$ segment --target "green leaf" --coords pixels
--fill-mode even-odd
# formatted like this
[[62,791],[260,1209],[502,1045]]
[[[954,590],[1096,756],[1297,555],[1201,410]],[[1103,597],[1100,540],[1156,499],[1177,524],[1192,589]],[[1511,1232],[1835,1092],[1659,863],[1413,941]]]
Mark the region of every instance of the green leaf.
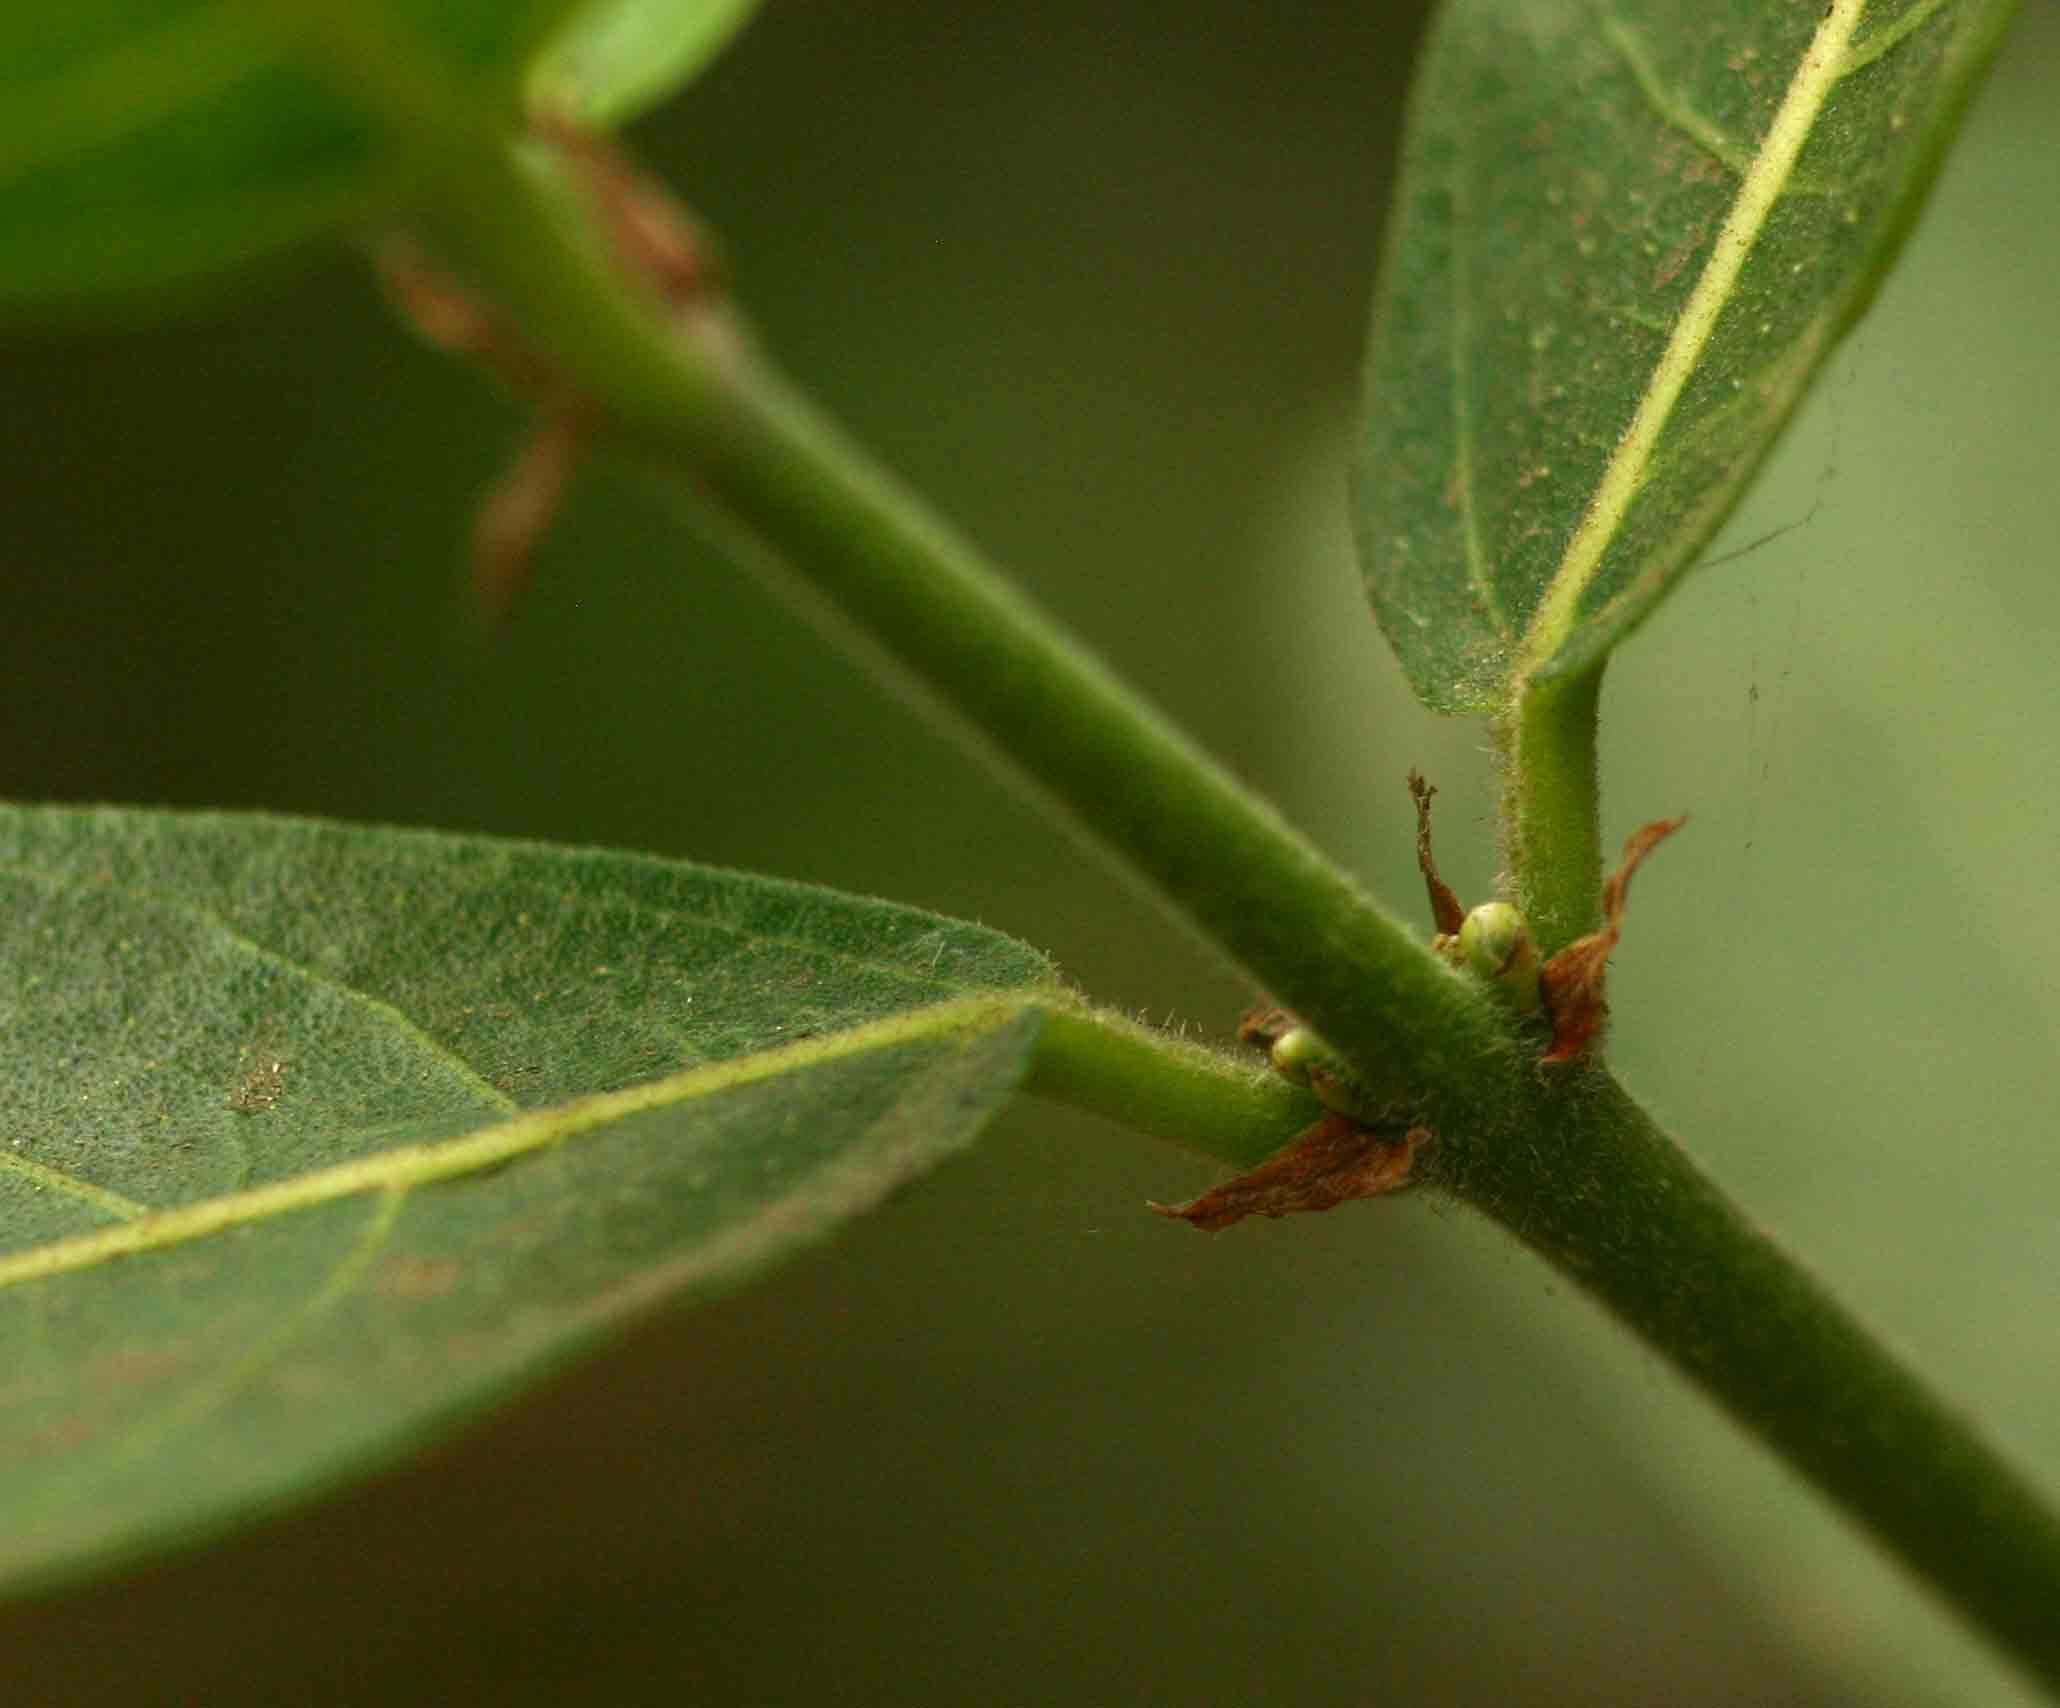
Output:
[[655,104],[696,76],[755,12],[762,0],[614,0],[586,6],[546,47],[529,79],[529,104],[591,126],[623,122]]
[[1838,0],[1829,6],[1730,0],[1450,0],[1429,46],[1409,128],[1405,174],[1377,309],[1355,507],[1361,558],[1376,612],[1421,698],[1438,711],[1500,710],[1518,680],[1594,664],[1659,603],[1722,524],[1835,342],[1860,314],[1913,218],[1949,135],[2012,10],[2007,0]]
[[370,63],[518,125],[526,77],[543,43],[542,77],[582,90],[582,112],[619,117],[692,76],[743,18],[741,0],[679,0],[665,8],[640,0],[477,0],[280,0],[80,0],[76,5],[0,7],[0,315],[91,312],[141,297],[143,306],[182,301],[202,285],[298,243],[382,216],[404,198],[408,186],[387,142],[341,78],[327,72],[298,14],[343,10]]
[[1054,980],[1040,955],[994,933],[888,904],[632,855],[254,817],[0,807],[0,1000],[7,1126],[0,1140],[0,1584],[19,1588],[172,1542],[312,1490],[542,1373],[640,1309],[735,1282],[863,1210],[970,1139],[1019,1082]]

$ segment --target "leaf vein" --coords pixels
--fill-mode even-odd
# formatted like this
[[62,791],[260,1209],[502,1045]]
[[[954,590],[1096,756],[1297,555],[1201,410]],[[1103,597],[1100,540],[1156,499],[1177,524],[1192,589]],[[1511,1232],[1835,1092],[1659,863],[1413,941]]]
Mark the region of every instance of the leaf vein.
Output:
[[207,1419],[352,1293],[373,1261],[387,1247],[409,1192],[404,1186],[383,1190],[372,1211],[318,1287],[224,1367],[207,1372],[161,1408],[131,1420],[67,1475],[64,1464],[38,1482],[31,1500],[16,1512],[16,1521],[75,1499],[80,1485],[100,1481],[119,1468],[150,1456],[170,1437]]
[[1954,0],[1921,0],[1892,24],[1885,26],[1867,39],[1848,48],[1840,69],[1840,77],[1849,76],[1884,57],[1922,29],[1935,16],[1952,4]]
[[1742,178],[1751,167],[1751,155],[1716,124],[1700,113],[1687,99],[1666,86],[1638,34],[1620,18],[1605,13],[1603,21],[1604,34],[1617,51],[1649,105],[1665,123],[1684,134],[1736,176]]
[[91,1182],[9,1151],[0,1151],[0,1170],[16,1175],[43,1189],[50,1190],[91,1206],[116,1221],[132,1221],[152,1213],[150,1206]]
[[181,1245],[287,1214],[375,1191],[401,1191],[476,1175],[639,1113],[734,1090],[845,1058],[905,1044],[993,1030],[1039,1006],[1019,998],[991,994],[928,1007],[830,1035],[690,1069],[645,1084],[524,1113],[453,1139],[400,1147],[258,1187],[188,1204],[0,1258],[0,1289],[94,1267],[118,1258]]
[[412,1041],[473,1092],[493,1106],[511,1112],[521,1106],[397,1006],[378,995],[321,972],[272,949],[247,933],[216,909],[142,885],[103,886],[23,865],[0,865],[0,873],[78,894],[106,888],[188,920],[231,948],[304,983],[326,991],[363,1010]]
[[[1603,31],[1620,55],[1641,93],[1662,121],[1684,135],[1727,170],[1733,178],[1743,180],[1752,169],[1755,156],[1664,81],[1637,32],[1617,16],[1603,14]],[[1799,172],[1791,172],[1783,188],[1783,194],[1819,196],[1835,193],[1836,187]]]

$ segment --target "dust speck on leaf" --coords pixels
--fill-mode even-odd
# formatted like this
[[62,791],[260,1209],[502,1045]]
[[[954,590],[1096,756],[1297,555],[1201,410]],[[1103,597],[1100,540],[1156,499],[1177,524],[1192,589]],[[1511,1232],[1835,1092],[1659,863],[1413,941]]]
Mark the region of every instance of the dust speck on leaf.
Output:
[[228,1106],[242,1114],[257,1114],[272,1111],[283,1095],[291,1063],[270,1051],[254,1052],[247,1050],[242,1054],[255,1057],[228,1096]]

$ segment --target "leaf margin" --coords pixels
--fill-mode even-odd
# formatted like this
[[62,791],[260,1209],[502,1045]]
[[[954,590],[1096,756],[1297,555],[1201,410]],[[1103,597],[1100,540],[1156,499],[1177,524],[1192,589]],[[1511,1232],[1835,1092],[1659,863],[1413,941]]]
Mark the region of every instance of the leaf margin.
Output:
[[[1611,560],[1608,595],[1584,609],[1580,602],[1622,531],[1626,509],[1598,523],[1597,480],[1580,487],[1549,577],[1563,610],[1546,610],[1547,584],[1530,582],[1521,622],[1489,637],[1493,584],[1470,504],[1467,435],[1450,424],[1475,401],[1462,375],[1477,335],[1453,336],[1436,329],[1456,316],[1433,300],[1467,263],[1461,215],[1441,222],[1427,212],[1463,125],[1448,110],[1468,60],[1456,38],[1483,25],[1492,7],[1448,0],[1431,26],[1403,125],[1403,163],[1383,242],[1352,473],[1354,542],[1372,609],[1420,702],[1440,713],[1510,714],[1525,685],[1572,679],[1597,667],[1697,566],[1701,553],[1746,492],[1829,353],[1866,310],[1917,219],[1962,115],[2004,36],[2017,0],[1917,0],[1869,33],[1869,0],[1831,0],[1782,86],[1784,106],[1804,63],[1834,25],[1847,26],[1848,44],[1830,68],[1829,92],[1941,19],[1953,33],[1924,80],[1915,136],[1896,158],[1888,191],[1865,212],[1866,242],[1841,258],[1839,283],[1824,295],[1817,321],[1769,366],[1791,368],[1770,391],[1748,453],[1736,451],[1722,478],[1673,505],[1684,525],[1658,529],[1651,565],[1628,574]],[[1400,473],[1388,387],[1408,395],[1411,381],[1456,395],[1429,440],[1456,439],[1445,463]],[[1579,13],[1606,35],[1619,20],[1598,0],[1572,0],[1551,9],[1560,29]],[[1437,484],[1457,517],[1434,547],[1410,512],[1432,508]],[[1454,379],[1430,380],[1432,339],[1445,340]],[[1593,562],[1565,571],[1582,532],[1600,535]],[[1722,247],[1705,237],[1697,253],[1698,283]],[[1646,471],[1625,466],[1618,475],[1634,503]],[[1652,366],[1639,359],[1638,407],[1649,399]],[[1711,139],[1676,115],[1672,124],[1710,151]],[[1637,78],[1648,102],[1653,99],[1649,62]],[[1618,468],[1620,445],[1614,441],[1602,468]],[[1520,385],[1501,404],[1524,411]],[[1740,197],[1735,190],[1725,198],[1726,225]],[[1763,133],[1750,149],[1756,163],[1768,140]],[[1406,413],[1420,430],[1424,409]]]

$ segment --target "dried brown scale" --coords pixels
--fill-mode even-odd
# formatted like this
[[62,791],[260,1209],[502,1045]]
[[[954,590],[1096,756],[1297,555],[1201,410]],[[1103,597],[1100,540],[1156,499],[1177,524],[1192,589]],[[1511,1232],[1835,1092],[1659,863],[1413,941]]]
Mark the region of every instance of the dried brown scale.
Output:
[[[1298,1016],[1276,1005],[1259,1005],[1244,1013],[1238,1027],[1239,1040],[1267,1054],[1276,1070],[1295,1082],[1309,1084],[1333,1108],[1289,1147],[1248,1172],[1183,1205],[1150,1205],[1155,1212],[1214,1233],[1256,1214],[1272,1218],[1325,1211],[1352,1199],[1386,1195],[1410,1184],[1415,1152],[1434,1137],[1428,1127],[1410,1126],[1398,1136],[1351,1113],[1350,1085],[1295,1044],[1313,1040]],[[1686,816],[1647,824],[1626,840],[1620,865],[1603,889],[1604,928],[1569,945],[1539,970],[1539,991],[1553,1034],[1542,1063],[1564,1064],[1581,1058],[1601,1033],[1607,1014],[1603,991],[1608,959],[1620,938],[1631,878],[1649,853],[1686,822]],[[1451,954],[1468,915],[1437,873],[1430,840],[1430,802],[1436,790],[1412,770],[1408,782],[1418,813],[1417,854],[1440,931],[1439,946]]]
[[1437,791],[1413,768],[1408,775],[1408,785],[1417,808],[1417,855],[1419,867],[1425,881],[1435,928],[1441,936],[1456,936],[1464,922],[1465,910],[1454,891],[1443,881],[1437,870],[1432,851],[1430,820],[1430,804]]
[[612,137],[581,129],[557,115],[541,114],[532,117],[530,131],[556,149],[579,173],[625,272],[654,287],[670,308],[685,309],[714,295],[724,284],[722,261],[707,233],[684,211],[663,183],[640,170]]
[[534,550],[558,514],[584,448],[586,429],[578,412],[547,413],[517,452],[514,460],[481,499],[473,523],[470,557],[472,586],[479,607],[490,621],[506,620],[527,589],[533,568]]
[[1552,1044],[1541,1060],[1557,1066],[1579,1059],[1591,1046],[1606,1024],[1607,1008],[1604,991],[1608,959],[1620,939],[1631,877],[1651,851],[1687,822],[1686,815],[1644,825],[1625,842],[1620,865],[1605,886],[1603,900],[1605,928],[1575,941],[1549,960],[1540,971],[1540,987],[1553,1028]]
[[1398,1137],[1383,1134],[1335,1112],[1327,1115],[1286,1150],[1244,1174],[1182,1205],[1150,1204],[1155,1213],[1184,1221],[1205,1232],[1217,1233],[1253,1215],[1277,1219],[1300,1213],[1319,1213],[1351,1200],[1383,1196],[1409,1185],[1415,1152],[1432,1137],[1427,1129],[1414,1126]]

